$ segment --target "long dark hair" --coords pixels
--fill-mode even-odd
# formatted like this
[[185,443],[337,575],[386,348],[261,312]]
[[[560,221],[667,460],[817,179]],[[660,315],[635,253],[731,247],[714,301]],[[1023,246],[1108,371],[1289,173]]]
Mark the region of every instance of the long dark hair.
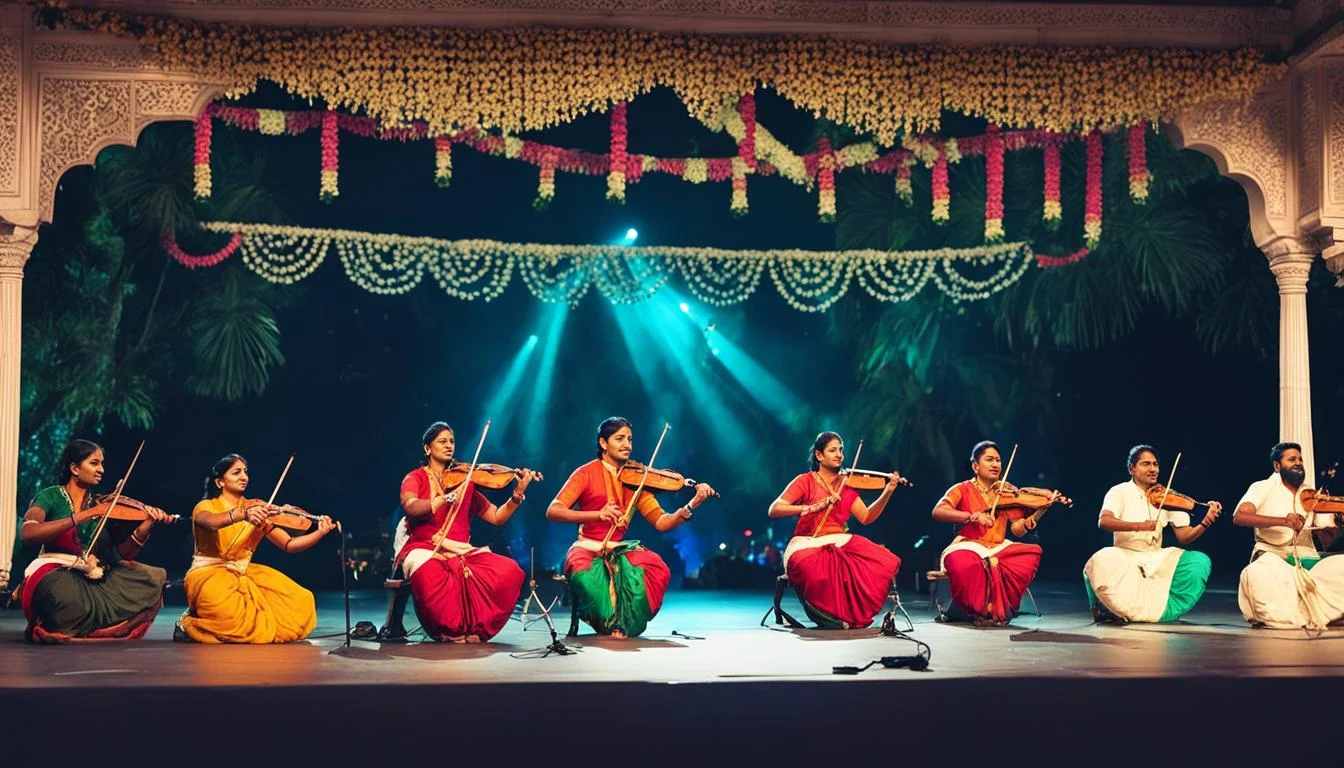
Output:
[[627,419],[620,417],[609,417],[600,423],[597,433],[596,455],[598,459],[604,455],[604,451],[601,445],[601,441],[608,439],[618,431],[623,428],[633,428],[631,424]]
[[811,471],[817,471],[819,468],[819,461],[816,457],[816,453],[824,451],[828,444],[834,440],[839,440],[843,443],[841,436],[837,433],[832,431],[824,431],[817,436],[808,455],[808,460]]
[[[422,441],[423,446],[427,448],[443,431],[447,431],[455,435],[454,431],[446,422],[440,421],[436,421],[429,426],[423,434]],[[428,465],[428,455],[427,453],[422,456],[421,461],[423,465]]]
[[222,493],[222,487],[216,482],[238,462],[242,462],[245,468],[249,464],[240,454],[232,453],[224,456],[214,463],[204,483],[203,499],[211,499],[219,497]]
[[66,445],[60,456],[57,471],[57,478],[58,484],[63,485],[69,482],[73,475],[70,469],[71,464],[79,465],[96,451],[102,450],[101,446],[91,441],[82,439],[75,439]]

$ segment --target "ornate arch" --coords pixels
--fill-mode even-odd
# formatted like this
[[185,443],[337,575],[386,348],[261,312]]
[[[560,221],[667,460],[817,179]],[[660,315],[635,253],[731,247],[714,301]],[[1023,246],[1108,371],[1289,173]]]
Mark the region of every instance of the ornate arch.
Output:
[[1261,91],[1251,103],[1229,102],[1212,102],[1184,111],[1166,127],[1174,146],[1196,150],[1211,157],[1222,174],[1239,182],[1247,193],[1252,233],[1258,245],[1265,245],[1281,237],[1295,235],[1295,210],[1290,161],[1289,102],[1285,80]]

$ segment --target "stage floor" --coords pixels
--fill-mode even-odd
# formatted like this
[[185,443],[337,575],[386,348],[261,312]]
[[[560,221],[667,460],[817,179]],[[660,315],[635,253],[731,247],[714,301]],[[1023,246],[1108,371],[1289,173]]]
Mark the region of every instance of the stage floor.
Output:
[[[764,592],[674,591],[644,637],[622,641],[584,633],[563,641],[581,651],[568,657],[516,658],[551,641],[543,623],[512,622],[493,643],[483,645],[342,643],[344,619],[340,594],[320,595],[318,638],[286,646],[238,647],[173,643],[170,630],[181,607],[165,607],[145,640],[129,643],[39,647],[23,644],[21,612],[0,612],[0,699],[8,712],[44,713],[60,726],[59,711],[91,700],[104,726],[187,716],[193,710],[290,714],[326,736],[297,739],[287,728],[284,747],[351,756],[381,754],[379,729],[417,720],[425,707],[430,723],[454,724],[483,739],[519,738],[528,713],[555,712],[527,726],[541,739],[586,731],[589,708],[596,706],[615,731],[647,729],[635,743],[653,744],[664,725],[697,729],[690,733],[788,738],[791,756],[809,755],[810,744],[789,722],[819,726],[817,705],[839,724],[905,726],[900,749],[942,764],[969,714],[987,723],[998,717],[1034,724],[1025,730],[1005,724],[993,727],[1004,738],[1046,739],[1052,747],[1104,737],[1106,717],[1144,727],[1177,718],[1158,730],[1173,737],[1201,724],[1204,738],[1231,738],[1236,712],[1269,694],[1308,708],[1318,699],[1333,700],[1344,672],[1344,629],[1321,632],[1251,630],[1240,617],[1233,590],[1212,590],[1184,622],[1171,625],[1094,626],[1078,585],[1038,584],[1033,591],[1045,616],[1021,615],[1006,629],[935,623],[926,598],[908,594],[906,607],[916,626],[912,634],[933,652],[928,672],[874,667],[856,676],[832,674],[832,665],[863,665],[882,656],[915,655],[914,643],[871,630],[774,630],[757,626],[772,597]],[[366,591],[353,595],[352,618],[382,624],[386,597]],[[697,746],[678,740],[658,753],[694,759]],[[139,719],[114,702],[158,712]],[[568,626],[568,608],[555,611],[561,635]],[[1065,723],[1087,730],[1061,737],[1056,728]],[[803,611],[790,593],[784,607],[799,618]],[[1226,756],[1247,757],[1242,741]],[[177,723],[173,742],[186,734]]]

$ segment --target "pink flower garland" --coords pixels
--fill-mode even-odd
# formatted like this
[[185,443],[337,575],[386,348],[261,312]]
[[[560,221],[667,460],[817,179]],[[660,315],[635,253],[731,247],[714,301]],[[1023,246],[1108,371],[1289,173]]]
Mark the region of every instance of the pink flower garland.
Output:
[[739,155],[747,167],[754,170],[757,165],[755,149],[756,139],[756,110],[753,93],[746,93],[740,99],[738,105],[738,112],[744,126],[744,135],[738,146]]
[[1060,196],[1060,179],[1061,171],[1060,148],[1057,142],[1052,141],[1044,144],[1044,197],[1043,220],[1048,229],[1053,231],[1059,227],[1062,217],[1062,206]]
[[435,173],[434,180],[437,187],[446,188],[450,185],[452,169],[451,147],[452,143],[450,138],[446,136],[436,136],[435,141]]
[[1057,257],[1040,254],[1035,255],[1037,267],[1045,269],[1056,268],[1070,265],[1078,263],[1091,252],[1088,248],[1084,247],[1067,256],[1063,257]]
[[1129,187],[1131,198],[1137,203],[1142,204],[1146,203],[1148,198],[1150,176],[1146,164],[1146,126],[1141,123],[1130,127],[1128,134]]
[[931,170],[932,206],[931,216],[933,221],[938,224],[946,224],[950,217],[950,193],[948,175],[948,158],[944,148],[940,148]]
[[612,108],[610,123],[610,155],[606,199],[620,203],[625,203],[625,195],[628,133],[627,128],[627,104],[623,101]]
[[1003,223],[1004,155],[1004,142],[996,126],[990,125],[986,137],[985,157],[986,169],[986,192],[984,238],[987,243],[998,243],[1003,241],[1005,234]]
[[824,136],[818,139],[817,149],[816,176],[819,190],[818,205],[819,218],[824,223],[829,223],[835,221],[836,211],[835,180],[835,168],[837,161],[828,138]]
[[338,122],[336,113],[326,110],[322,113],[321,132],[321,158],[320,197],[323,202],[330,202],[339,195],[338,182]]
[[1099,242],[1102,232],[1102,169],[1103,149],[1102,134],[1095,130],[1086,137],[1086,178],[1084,240],[1089,248],[1095,248]]
[[210,164],[212,133],[212,120],[216,107],[213,103],[206,106],[195,122],[195,130],[193,159],[194,181],[194,196],[199,200],[209,199],[212,192],[212,178]]
[[189,269],[206,268],[216,266],[234,254],[246,239],[243,233],[235,233],[224,247],[212,254],[196,256],[187,253],[181,249],[171,233],[165,233],[161,240],[161,244],[164,249],[176,262]]

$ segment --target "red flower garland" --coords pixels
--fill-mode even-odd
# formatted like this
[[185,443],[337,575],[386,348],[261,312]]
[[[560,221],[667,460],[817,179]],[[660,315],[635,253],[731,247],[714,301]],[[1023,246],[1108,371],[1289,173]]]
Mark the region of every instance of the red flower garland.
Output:
[[1047,227],[1053,231],[1059,227],[1062,217],[1062,205],[1060,197],[1060,183],[1061,169],[1060,148],[1057,142],[1052,141],[1044,144],[1044,197],[1043,220]]
[[243,233],[234,233],[228,243],[221,249],[211,254],[196,256],[189,254],[182,250],[171,233],[165,233],[161,240],[161,244],[165,251],[177,262],[188,269],[206,268],[216,266],[234,254],[246,239]]
[[205,107],[195,122],[195,129],[193,159],[194,181],[194,194],[197,200],[207,200],[212,194],[212,179],[210,165],[212,134],[212,120],[217,105],[211,104]]
[[627,124],[627,103],[621,102],[612,108],[610,122],[610,147],[608,180],[606,198],[619,203],[624,203],[626,178],[628,133]]
[[540,158],[539,166],[539,178],[537,195],[533,202],[533,208],[541,212],[547,209],[554,196],[555,190],[555,158],[553,154],[549,153]]
[[1131,198],[1136,202],[1142,204],[1147,202],[1150,178],[1146,163],[1146,126],[1141,123],[1130,127],[1128,134],[1129,187]]
[[1005,235],[1003,223],[1004,155],[1004,141],[996,126],[990,124],[986,138],[985,156],[986,170],[986,192],[984,238],[987,243],[998,243],[1003,241]]
[[[902,161],[897,164],[896,169],[896,182],[895,187],[897,196],[907,205],[913,203],[913,197],[912,174],[911,169],[913,163]],[[909,160],[913,161],[912,155]]]
[[1095,130],[1086,137],[1086,178],[1084,240],[1089,248],[1095,248],[1099,242],[1102,231],[1102,171],[1103,149],[1102,134]]
[[321,127],[321,160],[320,197],[323,202],[330,202],[339,195],[338,180],[338,122],[336,113],[325,110],[322,114]]
[[739,155],[747,167],[754,170],[757,165],[755,148],[756,140],[756,107],[753,93],[746,93],[740,99],[738,105],[738,112],[744,126],[744,135],[738,146]]
[[1043,269],[1056,268],[1076,264],[1089,255],[1090,251],[1088,248],[1084,247],[1067,256],[1059,257],[1037,254],[1035,258],[1038,267]]
[[747,167],[745,161],[740,157],[734,159],[732,165],[732,179],[731,183],[732,191],[730,209],[733,215],[738,217],[745,216],[748,211],[747,186],[746,173]]

